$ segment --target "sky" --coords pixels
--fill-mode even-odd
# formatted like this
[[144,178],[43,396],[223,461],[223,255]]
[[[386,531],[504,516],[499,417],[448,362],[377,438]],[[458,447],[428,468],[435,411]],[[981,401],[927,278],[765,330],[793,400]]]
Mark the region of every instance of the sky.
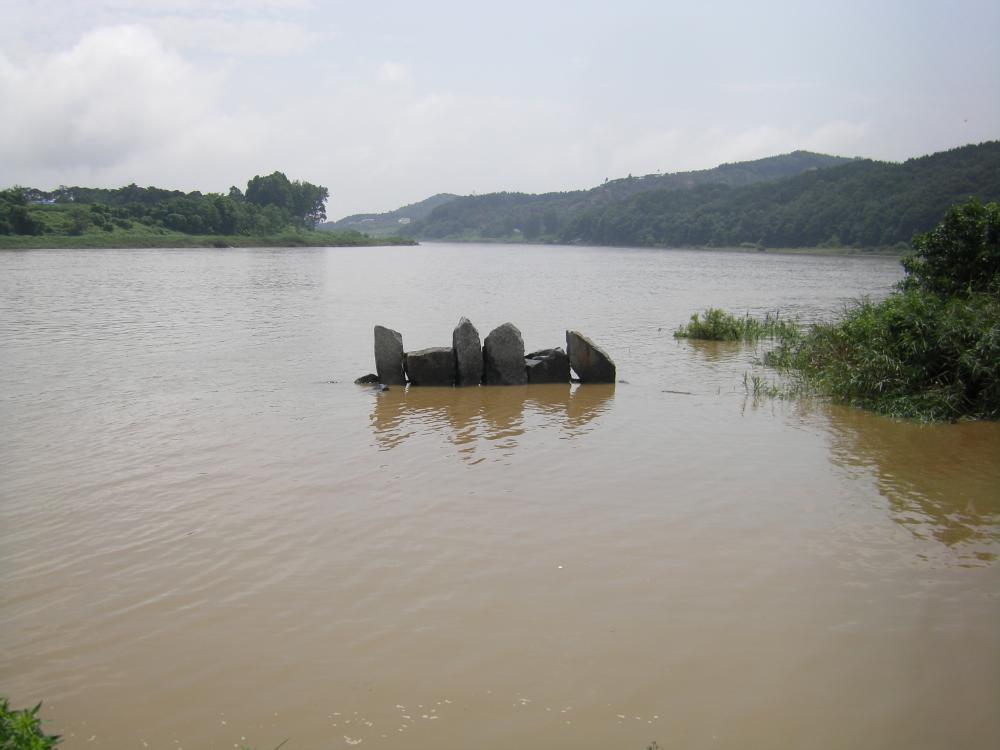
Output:
[[896,161],[1000,137],[1000,6],[995,0],[937,2],[882,0],[819,2],[686,1],[546,2],[321,2],[317,0],[0,0],[0,188],[15,184],[50,189],[62,184],[113,187],[131,183],[216,193],[273,171],[329,187],[328,217],[387,210],[442,192],[465,194],[509,190],[536,192],[587,188],[614,177],[702,168],[802,149]]

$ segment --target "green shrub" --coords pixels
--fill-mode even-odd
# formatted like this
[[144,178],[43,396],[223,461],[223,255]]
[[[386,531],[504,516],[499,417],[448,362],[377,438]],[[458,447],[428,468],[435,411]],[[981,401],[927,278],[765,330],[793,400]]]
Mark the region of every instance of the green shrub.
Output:
[[59,744],[61,738],[57,735],[47,735],[42,731],[41,724],[38,714],[41,704],[36,705],[33,709],[15,710],[10,709],[8,700],[0,697],[0,750],[49,750]]
[[804,337],[787,340],[765,356],[765,364],[798,372],[820,392],[836,400],[894,416],[930,420],[955,420],[965,418],[1000,419],[1000,300],[986,293],[948,299],[922,290],[914,289],[892,295],[881,303],[866,301],[856,304],[838,323],[817,325]]
[[907,274],[899,290],[880,303],[863,301],[847,311],[840,322],[815,326],[806,336],[785,338],[776,349],[764,356],[766,364],[797,373],[819,392],[840,401],[894,416],[931,420],[1000,419],[1000,210],[994,202],[985,206],[974,200],[951,209],[935,229],[913,240],[914,252],[902,261]]

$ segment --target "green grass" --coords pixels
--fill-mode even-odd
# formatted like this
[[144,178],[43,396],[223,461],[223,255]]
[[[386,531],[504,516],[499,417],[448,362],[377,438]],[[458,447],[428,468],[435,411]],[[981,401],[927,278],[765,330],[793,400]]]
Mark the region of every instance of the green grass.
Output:
[[813,391],[838,401],[895,417],[932,421],[952,421],[972,419],[1000,419],[1000,297],[986,292],[950,299],[918,288],[892,295],[882,302],[861,301],[847,310],[840,321],[817,325],[803,335],[785,337],[777,347],[764,355],[764,363],[805,382]]
[[15,710],[10,708],[8,700],[0,697],[0,750],[48,750],[55,747],[60,741],[60,737],[56,735],[49,735],[44,732],[38,715],[41,705],[40,703],[31,709]]
[[767,313],[763,319],[754,318],[747,314],[741,317],[733,315],[717,308],[707,308],[702,314],[694,313],[688,323],[679,327],[674,333],[675,338],[682,338],[715,341],[738,341],[753,343],[763,338],[791,337],[798,334],[799,327],[796,321],[782,318],[778,313]]

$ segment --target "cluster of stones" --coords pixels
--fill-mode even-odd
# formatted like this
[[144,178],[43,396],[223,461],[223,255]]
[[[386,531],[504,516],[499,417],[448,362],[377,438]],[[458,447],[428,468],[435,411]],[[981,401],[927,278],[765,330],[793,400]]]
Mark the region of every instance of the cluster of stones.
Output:
[[571,367],[581,382],[610,383],[615,382],[616,368],[610,357],[587,337],[575,331],[566,331],[567,347],[541,350],[525,354],[523,339],[518,328],[511,323],[506,323],[493,330],[481,344],[478,331],[468,319],[463,317],[453,331],[451,347],[437,347],[408,352],[404,351],[401,333],[379,325],[374,328],[374,349],[377,373],[374,380],[385,385],[443,386],[502,385],[521,385],[531,383],[569,383],[571,378]]

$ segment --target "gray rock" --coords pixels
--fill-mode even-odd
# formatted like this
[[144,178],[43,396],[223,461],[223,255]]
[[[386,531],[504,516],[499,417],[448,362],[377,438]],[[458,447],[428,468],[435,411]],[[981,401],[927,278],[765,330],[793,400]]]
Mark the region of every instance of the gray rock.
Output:
[[568,383],[570,379],[570,367],[568,355],[560,348],[537,351],[526,355],[525,362],[528,383]]
[[405,366],[407,375],[411,384],[415,386],[450,386],[454,384],[455,371],[454,366],[454,355],[451,347],[434,347],[407,353],[405,357]]
[[484,382],[488,384],[507,385],[524,385],[527,381],[523,340],[520,332],[513,324],[508,322],[496,328],[486,337],[483,347]]
[[374,350],[378,382],[393,385],[405,385],[405,379],[403,367],[403,359],[404,353],[401,333],[376,324],[374,331]]
[[482,348],[478,331],[467,318],[462,317],[453,332],[452,340],[455,362],[456,384],[460,386],[469,385],[479,385],[483,378],[483,359]]
[[373,373],[369,373],[358,378],[354,380],[354,383],[359,385],[374,384],[379,382],[378,376]]
[[568,357],[571,366],[578,376],[581,383],[614,383],[616,378],[616,368],[614,363],[608,355],[588,338],[576,331],[566,331]]

